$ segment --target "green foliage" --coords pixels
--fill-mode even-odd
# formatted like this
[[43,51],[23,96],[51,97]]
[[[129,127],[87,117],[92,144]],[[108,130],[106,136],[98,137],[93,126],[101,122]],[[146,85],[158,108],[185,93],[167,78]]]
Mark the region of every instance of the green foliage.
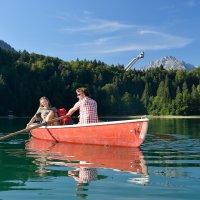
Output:
[[75,90],[79,87],[88,87],[93,97],[98,103],[99,115],[136,115],[141,114],[164,115],[200,115],[200,66],[194,70],[189,72],[181,70],[175,70],[167,71],[162,66],[145,71],[139,70],[130,70],[126,72],[121,65],[115,66],[109,66],[100,61],[94,60],[95,61],[80,60],[65,62],[57,58],[35,54],[35,53],[30,54],[26,51],[14,52],[0,49],[0,115],[6,115],[9,110],[13,110],[15,114],[19,116],[28,115],[32,115],[36,110],[38,106],[38,99],[42,96],[46,96],[50,99],[53,106],[70,108],[77,100]]

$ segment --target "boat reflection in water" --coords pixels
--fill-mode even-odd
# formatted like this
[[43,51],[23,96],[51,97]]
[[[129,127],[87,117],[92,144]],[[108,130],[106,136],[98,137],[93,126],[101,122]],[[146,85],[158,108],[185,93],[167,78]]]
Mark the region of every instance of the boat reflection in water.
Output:
[[[27,154],[30,156],[35,158],[34,162],[39,166],[38,171],[40,175],[44,175],[49,172],[47,166],[60,166],[75,167],[75,170],[68,171],[68,176],[72,176],[77,182],[77,185],[88,184],[92,181],[96,180],[98,175],[97,170],[99,168],[107,168],[122,171],[128,172],[137,175],[127,181],[142,184],[147,184],[149,180],[147,169],[141,150],[138,148],[108,146],[75,144],[65,143],[55,143],[50,141],[40,140],[32,137],[27,141],[26,146]],[[142,175],[139,178],[138,175]]]

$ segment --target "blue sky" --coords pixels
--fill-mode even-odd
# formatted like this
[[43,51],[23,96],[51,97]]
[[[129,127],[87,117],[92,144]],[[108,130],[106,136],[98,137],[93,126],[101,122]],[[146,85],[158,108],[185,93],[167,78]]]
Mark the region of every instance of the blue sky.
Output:
[[5,41],[17,50],[24,50],[48,56],[58,57],[66,61],[76,60],[77,58],[91,60],[96,59],[104,62],[107,64],[121,64],[125,65],[141,51],[145,51],[145,57],[137,62],[134,67],[140,67],[145,65],[154,60],[167,56],[173,56],[179,59],[196,66],[200,64],[200,0],[100,0],[4,0],[0,0],[0,39]]

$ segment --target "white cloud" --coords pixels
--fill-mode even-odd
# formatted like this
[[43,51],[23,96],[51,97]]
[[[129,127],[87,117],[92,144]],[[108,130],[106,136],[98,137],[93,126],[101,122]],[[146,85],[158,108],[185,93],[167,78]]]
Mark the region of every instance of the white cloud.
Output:
[[89,53],[96,54],[107,54],[119,52],[124,52],[136,50],[155,50],[172,49],[184,47],[191,43],[193,41],[186,37],[174,35],[154,30],[159,30],[159,27],[149,27],[141,25],[129,24],[122,23],[117,21],[113,21],[97,19],[91,17],[86,16],[88,17],[82,18],[77,23],[73,23],[77,26],[69,26],[62,29],[69,37],[71,33],[76,33],[80,34],[85,35],[84,39],[79,40],[79,43],[73,45],[80,48],[79,50]]
[[71,33],[78,32],[94,32],[98,33],[111,32],[125,29],[130,28],[132,27],[129,25],[124,24],[117,22],[106,21],[100,20],[95,20],[97,21],[92,21],[92,23],[85,22],[84,25],[75,26],[71,26],[63,28],[62,31]]
[[99,38],[93,41],[87,42],[85,42],[78,45],[83,46],[90,46],[97,45],[95,46],[105,45],[113,40],[116,40],[120,38],[118,37],[106,37],[108,38],[104,37],[106,38]]
[[184,47],[191,43],[193,41],[190,39],[179,36],[172,35],[160,32],[158,32],[150,30],[139,30],[141,31],[130,30],[130,32],[125,34],[123,33],[118,35],[118,37],[114,37],[100,38],[97,39],[84,44],[88,51],[90,50],[93,53],[98,53],[105,54],[110,53],[123,52],[137,50],[157,50],[172,49]]

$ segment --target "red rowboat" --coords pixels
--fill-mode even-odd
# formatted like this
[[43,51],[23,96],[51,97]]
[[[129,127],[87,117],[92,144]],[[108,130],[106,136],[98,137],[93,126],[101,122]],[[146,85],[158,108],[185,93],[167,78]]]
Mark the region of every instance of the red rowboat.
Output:
[[33,137],[40,139],[59,142],[77,143],[82,144],[90,144],[103,145],[114,146],[135,147],[139,147],[143,142],[147,133],[149,119],[145,118],[145,119],[115,121],[109,122],[103,122],[88,124],[81,125],[81,124],[68,125],[50,126],[43,126],[33,129],[30,131]]
[[[50,141],[40,140],[32,137],[27,141],[26,146],[27,154],[35,159],[40,158],[41,162],[46,162],[44,166],[54,165],[74,167],[105,168],[116,169],[121,171],[125,171],[143,175],[147,175],[148,173],[147,168],[142,151],[138,148],[119,147],[111,146],[90,145],[63,143],[57,143]],[[41,164],[45,163],[40,163]]]

